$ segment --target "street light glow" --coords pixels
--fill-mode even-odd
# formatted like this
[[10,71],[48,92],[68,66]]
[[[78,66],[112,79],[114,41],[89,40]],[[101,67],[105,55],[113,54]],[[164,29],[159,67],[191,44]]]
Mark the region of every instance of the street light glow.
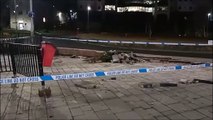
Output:
[[207,16],[210,17],[211,15],[211,13],[208,13]]
[[88,5],[87,10],[90,11],[91,9],[90,5],[89,7]]
[[43,18],[43,22],[45,23],[46,22],[46,18],[44,16]]
[[58,12],[57,16],[59,17],[62,16],[62,12]]

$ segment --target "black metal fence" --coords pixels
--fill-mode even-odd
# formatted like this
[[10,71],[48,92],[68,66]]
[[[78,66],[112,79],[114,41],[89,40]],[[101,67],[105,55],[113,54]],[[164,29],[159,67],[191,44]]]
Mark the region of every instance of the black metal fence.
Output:
[[14,75],[18,73],[27,76],[38,76],[43,75],[42,59],[41,48],[42,47],[35,45],[31,45],[16,43],[10,43],[9,45],[11,57],[11,61]]
[[33,38],[27,37],[18,38],[4,39],[0,39],[0,72],[13,72],[15,76],[17,73],[20,74],[27,76],[39,76],[43,75],[42,59],[42,55],[41,46],[42,38],[39,36],[37,36]]
[[8,72],[12,71],[12,67],[11,58],[9,50],[9,44],[7,43],[2,42],[4,41],[0,41],[0,72]]

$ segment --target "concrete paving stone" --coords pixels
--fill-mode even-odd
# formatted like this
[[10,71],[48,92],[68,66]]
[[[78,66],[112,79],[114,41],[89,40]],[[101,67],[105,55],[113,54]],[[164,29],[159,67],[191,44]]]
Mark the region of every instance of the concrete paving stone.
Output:
[[180,103],[187,105],[187,104],[191,104],[191,103],[190,99],[182,98],[182,100],[177,102]]
[[20,114],[22,113],[16,114],[16,118],[14,119],[19,119],[19,120],[23,119],[21,120],[28,119],[28,112],[24,113]]
[[14,113],[12,114],[6,114],[5,116],[1,116],[1,120],[12,120],[16,119],[16,114]]
[[174,103],[176,104],[171,104],[167,106],[170,107],[172,109],[177,112],[181,112],[185,111],[190,110],[190,108],[180,103]]
[[75,100],[76,98],[75,97],[71,95],[72,96],[66,96],[66,100],[69,101]]
[[97,102],[102,100],[95,94],[86,94],[85,96],[88,102],[92,103],[93,102]]
[[84,105],[86,106],[81,106],[81,110],[85,112],[90,111],[92,111],[92,107],[89,105]]
[[66,106],[66,102],[65,99],[62,99],[58,101],[51,101],[47,102],[47,106],[49,107],[53,107],[53,108],[62,106]]
[[187,97],[191,98],[192,99],[196,99],[201,98],[201,96],[196,94],[196,91],[192,91],[194,92],[189,92],[191,93],[187,92]]
[[160,112],[168,111],[172,109],[167,106],[161,103],[157,102],[155,102],[152,106],[153,108]]
[[62,90],[63,95],[66,96],[72,96],[73,98],[73,93],[71,91],[67,90]]
[[50,119],[72,119],[72,115],[69,110],[67,106],[65,107],[60,107],[49,109],[48,108],[48,112],[46,113],[48,113],[47,117]]
[[212,105],[208,106],[206,106],[205,109],[212,113],[213,113]]
[[165,95],[159,94],[153,94],[149,96],[164,104],[170,104],[177,103],[177,100],[175,100]]
[[87,103],[87,99],[83,96],[81,97],[75,98],[75,100],[79,103]]
[[210,118],[212,118],[212,115],[213,113],[209,111],[209,110],[204,107],[205,108],[200,108],[196,109],[197,111],[201,113]]
[[[46,100],[47,104],[49,102],[59,102],[60,100],[60,102],[65,100],[63,95],[58,95],[60,96],[56,96],[48,98]],[[33,97],[38,97],[38,95],[36,95]]]
[[196,111],[187,111],[180,114],[182,115],[188,119],[201,119],[205,117],[206,117],[206,116]]
[[77,108],[73,108],[72,107],[71,112],[73,116],[78,116],[83,114],[83,112],[81,108],[79,107]]
[[90,111],[86,112],[85,111],[84,115],[79,116],[75,116],[74,119],[75,120],[97,120],[101,119],[99,118],[98,117],[94,112]]
[[142,94],[144,95],[139,95],[137,96],[139,99],[144,101],[149,104],[150,103],[158,101],[156,100],[149,96],[150,95]]
[[108,107],[101,101],[99,102],[94,102],[89,105],[93,108],[94,111],[99,111],[108,109]]
[[170,115],[179,114],[177,112],[173,110],[171,110],[162,112],[161,113],[166,116]]
[[125,103],[120,99],[116,98],[117,99],[104,100],[104,103],[111,109],[113,113],[117,113],[121,112],[130,111],[131,109],[129,105]]
[[126,96],[130,96],[132,94],[127,90],[122,88],[118,88],[118,91],[125,95]]
[[167,115],[167,117],[171,120],[188,120],[188,118],[183,116],[184,115],[182,115],[178,113],[177,114]]
[[153,120],[156,118],[154,116],[147,111],[141,108],[138,108],[134,110],[142,119],[147,120]]
[[116,120],[119,118],[115,117],[117,116],[113,114],[112,111],[108,110],[105,110],[101,111],[97,111],[96,113],[100,119],[105,120]]
[[47,112],[45,108],[41,109],[39,109],[33,108],[35,109],[30,109],[29,112],[29,118],[30,120],[34,120],[47,119],[48,115],[47,116]]
[[102,99],[108,99],[115,98],[117,96],[115,94],[110,91],[96,91],[96,93],[98,96],[99,97]]
[[[128,89],[129,92],[134,95],[137,95],[142,93],[142,91],[138,89]],[[138,85],[137,84],[137,86],[138,86]]]
[[183,103],[183,105],[188,107],[193,110],[193,109],[197,109],[201,107],[196,105],[197,104],[189,103]]
[[71,108],[75,108],[87,105],[90,105],[88,103],[84,103],[74,100],[70,101],[66,101],[68,102],[68,106]]
[[131,96],[127,96],[121,97],[122,100],[126,102],[135,102],[140,101],[140,99],[133,95]]
[[140,120],[141,118],[136,112],[132,111],[128,112],[117,113],[116,116],[119,118],[117,119],[124,120]]
[[152,108],[152,107],[143,101],[139,101],[135,102],[134,101],[132,102],[127,102],[131,105],[129,106],[133,106],[130,108],[134,109],[137,108],[141,107],[139,108],[147,109]]
[[163,114],[161,113],[156,110],[152,108],[148,109],[145,110],[148,112],[153,116],[159,116]]
[[118,97],[120,98],[126,95],[122,94],[124,93],[118,92],[113,93]]
[[207,106],[212,105],[212,101],[209,100],[202,97],[203,98],[194,99],[190,99],[191,101],[191,103],[193,103],[197,105],[198,106],[202,107],[203,106]]
[[115,88],[109,85],[104,84],[104,86],[103,84],[104,88],[106,88],[108,90],[112,91],[113,93],[118,92],[119,92],[118,89]]
[[212,118],[206,117],[201,119],[199,120],[212,120]]
[[158,120],[170,120],[170,119],[164,116],[156,116],[155,118]]

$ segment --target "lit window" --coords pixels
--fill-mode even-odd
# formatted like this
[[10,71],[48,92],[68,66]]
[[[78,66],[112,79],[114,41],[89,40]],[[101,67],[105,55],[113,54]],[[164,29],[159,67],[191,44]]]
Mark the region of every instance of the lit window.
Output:
[[105,5],[105,10],[108,11],[115,11],[115,6],[113,5]]

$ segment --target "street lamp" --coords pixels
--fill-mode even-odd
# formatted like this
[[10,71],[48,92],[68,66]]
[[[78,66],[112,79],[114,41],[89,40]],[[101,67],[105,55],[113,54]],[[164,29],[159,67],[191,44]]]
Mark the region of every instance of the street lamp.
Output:
[[91,7],[89,6],[87,6],[87,12],[88,10],[87,19],[87,32],[89,32],[89,12],[91,11]]
[[207,36],[208,38],[209,30],[209,23],[211,15],[211,13],[208,13],[207,16],[208,16],[207,25]]

